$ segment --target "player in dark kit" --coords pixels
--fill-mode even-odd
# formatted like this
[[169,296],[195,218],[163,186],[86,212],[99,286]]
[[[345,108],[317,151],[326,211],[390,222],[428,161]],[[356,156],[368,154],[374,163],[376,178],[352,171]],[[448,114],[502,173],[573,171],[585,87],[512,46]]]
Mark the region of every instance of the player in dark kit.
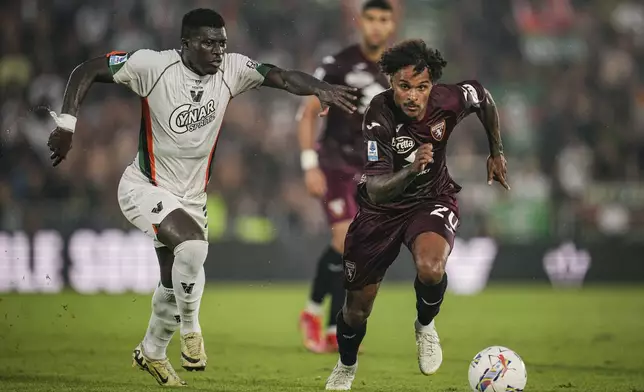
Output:
[[459,221],[458,205],[454,195],[462,188],[450,178],[445,161],[447,141],[456,125],[469,114],[477,113],[487,133],[491,155],[487,158],[488,185],[495,179],[509,190],[506,180],[506,162],[503,155],[498,114],[492,96],[475,80],[453,84],[436,84],[446,64],[439,52],[428,48],[422,40],[404,41],[386,51],[380,62],[383,72],[391,77],[392,88],[376,96],[364,116],[363,129],[367,161],[364,176],[358,188],[359,210],[348,231],[343,258],[347,299],[337,317],[340,358],[326,384],[326,390],[349,390],[356,373],[358,348],[366,333],[367,320],[385,272],[398,255],[403,243],[412,251],[417,271],[415,282],[417,317],[415,328],[420,371],[427,375],[435,373],[442,363],[442,351],[433,321],[439,311],[447,285],[445,265],[452,248]]
[[[364,166],[363,143],[361,128],[363,114],[372,98],[386,89],[389,85],[387,78],[380,70],[377,63],[386,47],[387,42],[394,30],[393,9],[387,0],[368,0],[362,7],[358,28],[362,37],[361,43],[350,46],[336,54],[323,59],[323,63],[316,71],[315,76],[326,82],[358,88],[358,111],[353,114],[330,112],[316,150],[314,144],[318,123],[319,103],[314,99],[306,99],[300,112],[298,129],[301,149],[301,162],[307,188],[310,194],[320,199],[332,232],[331,243],[319,258],[307,306],[300,315],[300,325],[304,346],[312,352],[337,352],[336,317],[344,303],[345,295],[342,276],[342,256],[347,229],[357,210],[356,196],[358,183]],[[325,337],[322,328],[322,302],[329,293],[331,297],[330,315]]]

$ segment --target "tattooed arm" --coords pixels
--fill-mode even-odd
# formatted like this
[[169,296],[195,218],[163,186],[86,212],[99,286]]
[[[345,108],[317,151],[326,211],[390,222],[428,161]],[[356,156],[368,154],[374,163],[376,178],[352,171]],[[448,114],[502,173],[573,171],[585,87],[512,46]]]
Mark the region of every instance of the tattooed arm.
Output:
[[508,190],[511,190],[506,178],[507,174],[507,163],[503,153],[503,146],[500,131],[500,124],[498,111],[495,103],[490,93],[477,82],[473,81],[470,81],[458,84],[463,91],[465,99],[465,109],[471,112],[475,111],[484,128],[487,135],[490,154],[487,160],[487,181],[490,186],[493,181],[497,181]]

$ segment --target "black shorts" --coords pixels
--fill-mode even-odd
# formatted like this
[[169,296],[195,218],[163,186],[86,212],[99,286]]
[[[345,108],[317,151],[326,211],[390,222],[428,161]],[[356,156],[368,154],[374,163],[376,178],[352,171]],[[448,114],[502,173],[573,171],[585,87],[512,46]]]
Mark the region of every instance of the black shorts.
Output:
[[442,236],[453,248],[455,234],[459,224],[459,214],[457,201],[451,197],[424,202],[403,212],[397,211],[387,214],[370,212],[361,208],[350,225],[345,241],[345,248],[343,258],[345,281],[344,285],[347,290],[358,290],[368,285],[381,282],[387,270],[399,254],[402,243],[411,250],[414,241],[419,234],[426,232],[433,232]]

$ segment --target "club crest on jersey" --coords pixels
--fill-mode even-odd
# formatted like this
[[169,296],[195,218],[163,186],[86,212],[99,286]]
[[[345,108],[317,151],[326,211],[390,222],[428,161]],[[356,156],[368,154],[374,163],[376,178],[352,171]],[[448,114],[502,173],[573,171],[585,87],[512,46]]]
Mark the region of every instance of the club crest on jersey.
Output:
[[415,147],[415,143],[413,139],[407,136],[401,136],[392,138],[392,146],[398,154],[405,154],[410,151]]
[[445,132],[446,128],[446,124],[444,119],[442,121],[438,123],[431,126],[430,128],[430,132],[433,138],[437,141],[441,141],[443,139]]
[[169,124],[172,131],[178,134],[182,134],[188,132],[192,132],[211,123],[216,118],[215,107],[215,103],[213,98],[204,105],[199,107],[194,107],[190,104],[185,104],[178,107],[173,111],[170,117]]
[[200,102],[203,95],[203,91],[191,90],[190,89],[190,93],[193,100],[193,102]]
[[353,282],[356,276],[356,264],[353,262],[345,260],[344,263],[344,270],[346,277],[349,282]]

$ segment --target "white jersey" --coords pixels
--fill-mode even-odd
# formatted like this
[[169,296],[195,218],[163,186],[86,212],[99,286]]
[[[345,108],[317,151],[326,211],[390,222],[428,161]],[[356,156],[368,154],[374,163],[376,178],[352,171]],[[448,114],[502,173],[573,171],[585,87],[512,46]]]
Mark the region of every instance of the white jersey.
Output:
[[157,51],[142,49],[131,54],[123,53],[113,53],[107,56],[115,83],[124,84],[141,97],[142,115],[138,154],[132,166],[141,171],[153,185],[164,188],[179,197],[187,199],[202,198],[209,180],[213,156],[226,108],[232,98],[248,90],[258,87],[263,81],[268,68],[240,54],[232,53],[224,55],[220,71],[213,75],[199,76],[185,66],[177,50]]

